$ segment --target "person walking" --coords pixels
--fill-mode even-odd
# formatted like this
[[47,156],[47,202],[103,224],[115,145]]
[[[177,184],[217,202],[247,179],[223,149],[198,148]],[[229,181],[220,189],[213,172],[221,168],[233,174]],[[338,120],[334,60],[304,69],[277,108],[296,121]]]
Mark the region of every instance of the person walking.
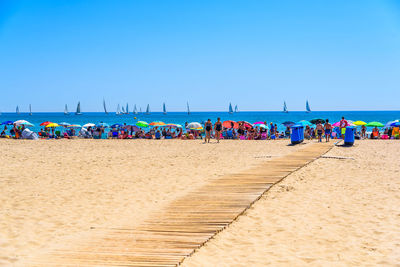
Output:
[[209,118],[205,124],[205,130],[206,134],[205,139],[205,143],[208,142],[208,143],[210,142],[212,127],[213,126],[211,121]]
[[318,142],[322,142],[322,136],[324,128],[323,125],[322,125],[320,120],[318,120],[317,123],[316,127],[318,138]]
[[341,132],[341,136],[343,140],[344,139],[344,135],[345,135],[346,128],[348,125],[347,119],[346,121],[344,117],[343,116],[339,124]]
[[219,142],[221,137],[222,127],[222,123],[220,119],[221,118],[217,118],[217,122],[214,125],[215,134],[217,142],[218,144]]
[[325,133],[326,142],[329,142],[332,128],[332,126],[329,122],[329,119],[326,119],[326,121],[324,125]]

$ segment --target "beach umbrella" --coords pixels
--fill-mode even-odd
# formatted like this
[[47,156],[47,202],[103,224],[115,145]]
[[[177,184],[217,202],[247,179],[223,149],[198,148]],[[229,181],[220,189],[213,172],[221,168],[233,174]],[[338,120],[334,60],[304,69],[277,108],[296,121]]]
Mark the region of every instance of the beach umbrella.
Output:
[[297,122],[297,125],[302,125],[303,127],[308,125],[312,125],[312,123],[309,123],[311,122],[304,120],[300,120],[302,121]]
[[45,126],[46,128],[55,127],[60,127],[60,125],[56,123],[52,123],[48,124]]
[[371,122],[370,122],[365,125],[368,127],[383,127],[384,125],[382,123],[375,121]]
[[259,124],[254,126],[258,127],[263,128],[265,129],[268,129],[268,126],[264,124]]
[[138,121],[137,123],[136,121],[136,126],[140,127],[144,127],[145,128],[149,127],[149,124],[147,122],[143,121]]
[[133,131],[136,132],[140,130],[140,128],[135,125],[129,125],[128,127],[127,125],[127,130]]
[[235,128],[235,129],[239,128],[239,124],[236,122],[232,120],[228,120],[223,122],[223,127],[228,128]]
[[34,126],[33,124],[25,120],[17,120],[19,121],[15,121],[14,124],[18,126],[19,125],[23,125],[29,127]]
[[12,125],[13,123],[13,121],[5,121],[0,124],[2,125]]
[[111,128],[120,128],[124,125],[122,125],[118,123],[111,125]]
[[358,120],[360,121],[355,121],[353,124],[356,126],[362,126],[368,124],[366,122],[362,121]]
[[183,128],[182,125],[178,124],[168,123],[169,124],[165,124],[164,127],[181,128]]
[[49,124],[53,122],[47,121],[42,123],[41,122],[40,126],[47,126]]
[[290,121],[286,121],[281,124],[287,127],[290,127],[296,124],[295,122]]
[[166,124],[164,122],[160,121],[156,121],[152,122],[148,125],[153,126],[165,126]]
[[390,125],[393,127],[400,127],[400,122],[395,122]]
[[254,126],[250,123],[246,121],[239,121],[238,124],[240,123],[243,124],[246,129],[249,129],[253,127]]
[[66,122],[62,122],[58,124],[65,127],[66,127],[70,125],[70,124]]
[[81,128],[82,126],[78,124],[70,124],[72,125],[68,125],[67,128]]
[[258,121],[253,123],[254,125],[259,124],[265,124],[265,123],[261,121]]
[[97,126],[93,123],[88,123],[82,126],[82,127],[86,128],[90,127],[94,127]]
[[399,121],[397,120],[393,120],[395,121],[390,121],[386,123],[384,127],[387,128],[394,126],[395,123]]
[[101,127],[106,128],[111,127],[106,123],[100,122],[102,123],[99,123],[95,126],[97,127]]
[[313,124],[317,124],[318,121],[322,122],[320,123],[325,123],[325,120],[320,118],[315,118],[309,121],[309,122]]
[[200,123],[196,122],[193,122],[189,123],[186,127],[186,128],[190,129],[194,130],[192,129],[202,128],[202,125]]

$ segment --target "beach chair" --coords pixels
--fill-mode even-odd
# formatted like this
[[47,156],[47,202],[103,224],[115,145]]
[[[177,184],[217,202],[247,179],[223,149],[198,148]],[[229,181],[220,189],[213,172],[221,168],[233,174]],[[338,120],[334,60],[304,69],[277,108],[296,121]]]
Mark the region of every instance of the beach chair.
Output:
[[227,139],[233,139],[233,133],[230,129],[228,132],[227,130]]
[[112,138],[118,138],[119,136],[118,131],[114,131],[113,133],[112,131]]

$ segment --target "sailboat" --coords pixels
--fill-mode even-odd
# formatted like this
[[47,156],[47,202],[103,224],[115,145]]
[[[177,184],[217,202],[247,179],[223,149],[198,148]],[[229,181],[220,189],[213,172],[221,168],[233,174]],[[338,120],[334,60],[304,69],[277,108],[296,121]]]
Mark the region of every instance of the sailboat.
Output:
[[106,107],[106,104],[104,98],[103,101],[103,106],[105,114],[108,114]]
[[32,116],[31,104],[29,104],[29,112],[30,110],[29,115]]
[[229,105],[229,114],[233,114],[233,109],[231,103]]
[[166,109],[165,103],[163,103],[163,114],[166,115],[167,114]]
[[284,113],[288,113],[287,106],[286,107],[286,102],[284,101],[283,111]]
[[140,109],[139,113],[142,113],[142,108],[140,106],[140,108],[139,111]]
[[150,115],[150,108],[148,103],[146,110],[146,115]]
[[121,115],[120,107],[119,103],[117,107],[116,115]]
[[67,104],[65,104],[64,115],[69,115],[68,108],[67,109]]
[[187,114],[190,115],[192,113],[190,111],[188,101],[187,103]]
[[121,107],[122,111],[121,114],[126,114],[125,108],[123,106]]
[[136,114],[138,114],[136,106],[136,105],[135,103],[133,113]]
[[311,111],[308,100],[306,102],[306,113],[310,113]]
[[125,114],[129,114],[129,110],[128,103],[126,105],[126,109]]
[[237,113],[238,112],[238,108],[236,104],[235,106],[234,113]]
[[17,105],[16,110],[16,114],[20,114],[19,107]]
[[80,106],[80,102],[78,102],[77,108],[75,114],[76,115],[82,115]]

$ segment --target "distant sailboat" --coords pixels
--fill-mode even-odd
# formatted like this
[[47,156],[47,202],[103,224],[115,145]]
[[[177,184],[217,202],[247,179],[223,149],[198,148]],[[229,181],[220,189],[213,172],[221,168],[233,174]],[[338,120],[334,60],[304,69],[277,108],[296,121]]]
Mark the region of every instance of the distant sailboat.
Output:
[[66,103],[64,111],[64,115],[69,115],[68,108],[67,109],[67,105]]
[[233,109],[231,103],[229,105],[229,114],[233,114]]
[[126,105],[126,109],[125,114],[129,114],[129,110],[128,103]]
[[187,103],[187,114],[190,115],[191,114],[188,102]]
[[235,106],[234,113],[237,113],[238,112],[238,108],[236,104]]
[[311,111],[308,100],[306,102],[306,113],[310,113]]
[[82,115],[81,111],[80,102],[78,102],[77,108],[75,114],[76,115]]
[[287,106],[286,107],[286,102],[284,101],[283,111],[284,113],[288,113]]
[[123,106],[121,107],[122,111],[121,114],[126,114],[125,108]]
[[148,103],[146,110],[146,115],[150,115],[150,108]]
[[116,112],[116,115],[121,115],[120,106],[119,104],[118,104]]
[[133,113],[136,114],[138,114],[136,105],[135,103]]
[[140,106],[140,113],[142,113],[142,108]]
[[16,110],[16,114],[20,114],[19,107],[17,105]]
[[29,104],[29,112],[30,110],[29,115],[32,116],[31,104]]
[[103,106],[105,114],[108,114],[108,112],[106,108],[106,104],[104,98],[103,100]]
[[166,109],[165,103],[163,103],[163,114],[166,115],[167,114]]

